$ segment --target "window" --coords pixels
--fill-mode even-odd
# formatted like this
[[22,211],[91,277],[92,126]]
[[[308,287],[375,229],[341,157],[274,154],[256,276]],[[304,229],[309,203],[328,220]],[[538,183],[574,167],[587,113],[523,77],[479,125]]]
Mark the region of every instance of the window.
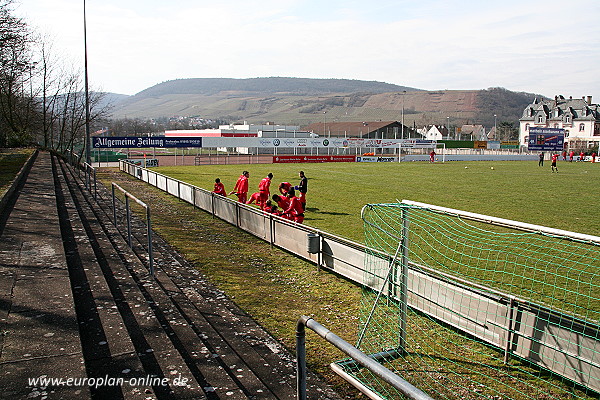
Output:
[[584,123],[580,123],[579,126],[579,132],[584,132],[585,130],[585,125]]
[[570,122],[571,124],[571,117],[570,115],[566,115],[565,118],[565,123],[569,124]]
[[554,126],[554,128],[559,128],[559,124],[557,123],[555,123]]
[[528,122],[525,126],[525,130],[526,132],[529,131],[530,124]]
[[543,123],[544,121],[543,122],[543,117],[542,115],[538,115],[537,119],[537,123]]

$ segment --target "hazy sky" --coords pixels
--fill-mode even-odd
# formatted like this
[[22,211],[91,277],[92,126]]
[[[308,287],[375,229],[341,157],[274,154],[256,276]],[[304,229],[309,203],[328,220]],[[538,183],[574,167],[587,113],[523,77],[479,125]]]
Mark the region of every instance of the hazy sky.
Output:
[[[550,97],[559,94],[576,97],[593,95],[596,103],[600,100],[600,0],[505,0],[499,1],[477,0],[377,0],[373,1],[333,0],[266,0],[248,1],[226,0],[86,0],[89,77],[91,88],[125,94],[134,94],[157,83],[178,78],[245,78],[278,76],[282,77],[339,78],[380,81],[428,90],[449,89],[481,89],[498,86],[513,90],[543,94]],[[83,0],[16,0],[17,8],[15,12],[40,32],[50,35],[56,52],[60,51],[71,63],[83,65]]]

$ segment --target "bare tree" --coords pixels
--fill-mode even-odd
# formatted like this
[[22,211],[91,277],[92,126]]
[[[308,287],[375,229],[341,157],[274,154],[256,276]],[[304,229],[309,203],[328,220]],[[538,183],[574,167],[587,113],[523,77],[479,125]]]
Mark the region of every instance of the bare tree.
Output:
[[33,92],[32,82],[35,65],[32,61],[32,55],[31,51],[32,39],[31,34],[26,24],[23,20],[12,15],[12,0],[0,0],[0,147],[15,144],[19,145],[28,143],[33,136],[35,117],[35,110],[37,106]]

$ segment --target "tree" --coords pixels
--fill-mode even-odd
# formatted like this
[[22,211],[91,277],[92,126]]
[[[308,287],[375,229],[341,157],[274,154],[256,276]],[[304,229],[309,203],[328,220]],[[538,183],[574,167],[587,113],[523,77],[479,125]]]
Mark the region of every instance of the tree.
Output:
[[514,125],[514,123],[510,122],[500,122],[497,129],[496,136],[497,140],[503,141],[518,140],[518,129]]
[[12,0],[0,0],[0,147],[26,144],[32,139],[36,119],[35,110],[37,106],[36,99],[33,95],[33,88],[32,83],[35,66],[33,62],[31,49],[32,39],[31,33],[23,20],[12,15]]

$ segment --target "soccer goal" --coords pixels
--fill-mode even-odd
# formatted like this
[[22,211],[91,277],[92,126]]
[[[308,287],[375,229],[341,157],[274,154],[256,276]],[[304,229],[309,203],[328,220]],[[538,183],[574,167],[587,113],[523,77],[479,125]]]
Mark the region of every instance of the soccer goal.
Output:
[[[600,388],[600,282],[597,277],[600,266],[600,238],[409,201],[392,204],[365,205],[362,213],[367,247],[364,283],[357,346],[400,376],[436,399],[482,399],[597,398]],[[375,376],[348,359],[337,363],[342,370],[382,399],[403,398]]]

